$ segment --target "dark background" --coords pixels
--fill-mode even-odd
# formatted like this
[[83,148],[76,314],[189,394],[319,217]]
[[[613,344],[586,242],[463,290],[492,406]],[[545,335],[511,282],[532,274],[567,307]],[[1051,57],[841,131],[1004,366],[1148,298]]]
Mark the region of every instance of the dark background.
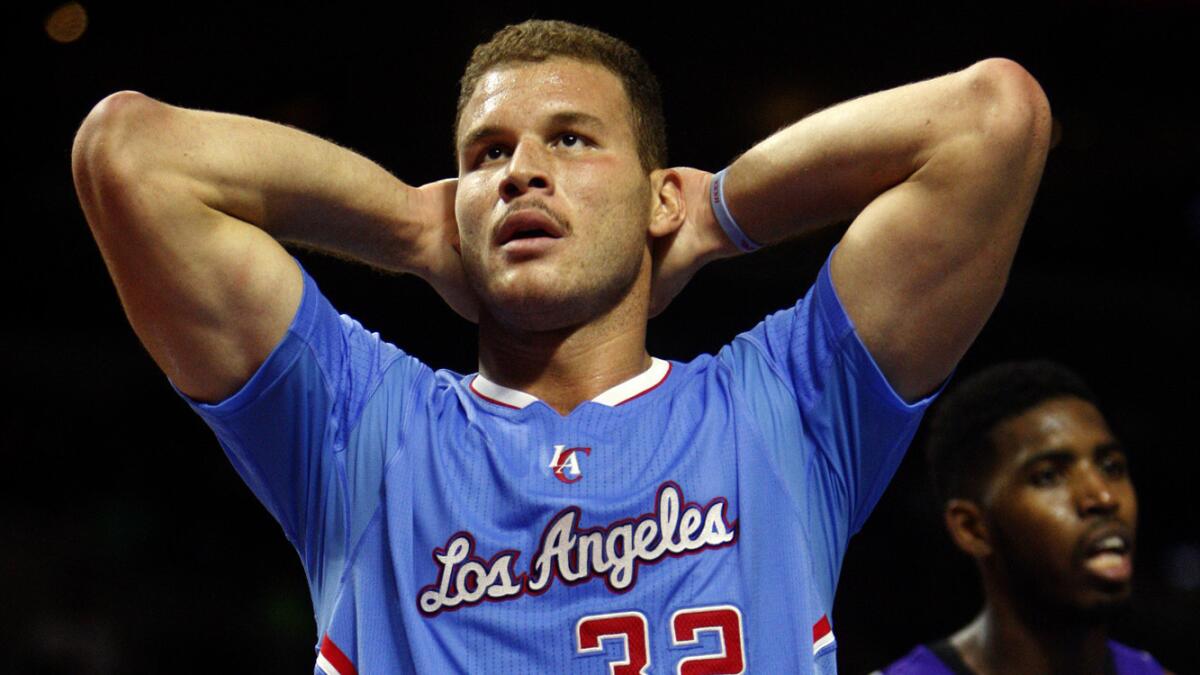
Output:
[[[68,165],[73,132],[92,105],[109,92],[133,88],[173,104],[248,114],[291,124],[363,152],[414,185],[453,174],[450,131],[459,75],[472,46],[506,23],[531,17],[571,19],[611,31],[639,48],[662,79],[674,162],[714,170],[784,123],[848,97],[944,73],[996,54],[1017,59],[1040,80],[1051,101],[1062,139],[1051,154],[1007,294],[958,372],[963,375],[1002,358],[1045,356],[1062,360],[1090,378],[1131,454],[1142,505],[1136,603],[1116,628],[1118,636],[1152,651],[1177,672],[1200,672],[1200,535],[1196,483],[1198,256],[1200,245],[1200,110],[1196,98],[1200,12],[1195,2],[1135,2],[804,4],[770,11],[730,2],[708,11],[678,4],[477,6],[449,3],[327,6],[85,3],[90,24],[80,40],[63,45],[49,39],[43,23],[58,3],[36,2],[2,12],[5,54],[3,283],[8,305],[0,346],[10,397],[2,409],[4,468],[0,484],[0,625],[7,673],[199,672],[221,665],[236,672],[311,672],[315,632],[301,566],[278,527],[236,477],[210,433],[172,392],[129,330],[74,196]],[[979,595],[971,563],[952,552],[933,514],[920,452],[912,452],[864,532],[850,545],[834,621],[843,672],[862,673],[965,623],[978,609]],[[681,360],[718,347],[770,311],[791,303],[808,286],[838,230],[790,245],[707,268],[650,330],[652,353]],[[474,371],[474,334],[416,279],[385,277],[357,266],[300,254],[336,306],[434,366]]]

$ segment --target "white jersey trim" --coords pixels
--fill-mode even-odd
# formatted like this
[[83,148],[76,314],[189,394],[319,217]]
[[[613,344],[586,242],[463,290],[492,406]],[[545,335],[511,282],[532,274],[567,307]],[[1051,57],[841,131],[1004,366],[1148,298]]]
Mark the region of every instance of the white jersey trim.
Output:
[[477,374],[470,384],[471,390],[477,395],[492,402],[509,407],[520,409],[524,408],[538,400],[536,397],[521,391],[508,388],[490,381],[480,374]]
[[316,666],[327,675],[342,675],[339,670],[328,661],[324,654],[318,653],[316,661]]
[[[668,376],[671,366],[669,362],[652,356],[650,367],[643,372],[603,392],[590,400],[606,406],[614,407],[639,396],[660,385]],[[522,409],[539,400],[536,396],[500,385],[489,380],[481,374],[477,374],[470,383],[470,389],[477,395],[489,401],[513,408]]]
[[835,640],[834,635],[831,631],[813,642],[813,655],[815,656],[824,649],[834,643]]

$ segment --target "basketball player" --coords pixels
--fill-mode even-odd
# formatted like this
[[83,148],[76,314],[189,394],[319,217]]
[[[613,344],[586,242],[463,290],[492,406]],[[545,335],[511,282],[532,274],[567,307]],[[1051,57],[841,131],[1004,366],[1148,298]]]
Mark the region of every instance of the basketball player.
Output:
[[[1044,164],[1049,134],[1048,102],[1032,77],[1012,61],[988,60],[952,74],[863,97],[804,119],[752,148],[722,173],[667,167],[659,89],[640,55],[616,38],[568,23],[535,21],[507,28],[476,49],[463,77],[456,124],[458,178],[411,188],[363,157],[293,129],[244,117],[177,108],[127,91],[98,104],[79,130],[72,161],[80,199],[131,323],[159,366],[216,433],[231,461],[298,550],[311,587],[319,638],[317,670],[324,673],[640,673],[651,667],[688,673],[835,672],[836,643],[828,615],[843,554],[890,478],[928,402],[976,335],[999,297]],[[853,224],[805,297],[737,338],[718,354],[672,364],[646,354],[645,326],[705,263],[853,216]],[[426,279],[454,309],[479,324],[479,373],[466,375],[433,370],[336,311],[278,241],[292,241]]]
[[1077,375],[1055,363],[1037,361],[997,365],[966,381],[942,401],[933,420],[928,451],[935,485],[944,503],[944,521],[956,546],[974,558],[982,579],[986,598],[983,610],[975,620],[950,637],[928,646],[920,646],[882,672],[887,674],[984,675],[1003,673],[1059,673],[1137,675],[1165,672],[1151,656],[1108,639],[1107,621],[1130,597],[1138,504],[1123,449],[1098,409],[1094,395]]

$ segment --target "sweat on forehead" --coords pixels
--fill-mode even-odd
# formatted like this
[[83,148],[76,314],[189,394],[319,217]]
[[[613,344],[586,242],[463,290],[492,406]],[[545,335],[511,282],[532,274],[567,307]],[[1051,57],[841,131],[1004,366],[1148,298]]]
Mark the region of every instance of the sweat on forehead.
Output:
[[502,28],[488,41],[475,48],[462,77],[453,132],[456,149],[464,110],[474,95],[480,80],[493,70],[509,65],[540,63],[552,58],[560,57],[597,65],[606,69],[618,78],[628,98],[640,162],[647,171],[666,166],[667,156],[665,124],[658,82],[638,52],[621,40],[594,29],[560,21],[538,21],[532,20]]

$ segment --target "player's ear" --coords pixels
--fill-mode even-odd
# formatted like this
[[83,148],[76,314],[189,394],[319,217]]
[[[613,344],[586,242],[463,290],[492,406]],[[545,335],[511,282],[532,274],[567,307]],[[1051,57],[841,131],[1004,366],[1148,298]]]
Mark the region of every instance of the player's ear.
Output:
[[992,549],[990,532],[980,507],[974,501],[956,498],[947,501],[944,511],[944,521],[951,537],[957,547],[974,558],[982,558],[991,554]]
[[683,195],[683,180],[678,171],[668,168],[651,171],[650,177],[652,195],[651,214],[649,230],[651,236],[657,238],[672,234],[682,226],[686,218],[686,206]]

